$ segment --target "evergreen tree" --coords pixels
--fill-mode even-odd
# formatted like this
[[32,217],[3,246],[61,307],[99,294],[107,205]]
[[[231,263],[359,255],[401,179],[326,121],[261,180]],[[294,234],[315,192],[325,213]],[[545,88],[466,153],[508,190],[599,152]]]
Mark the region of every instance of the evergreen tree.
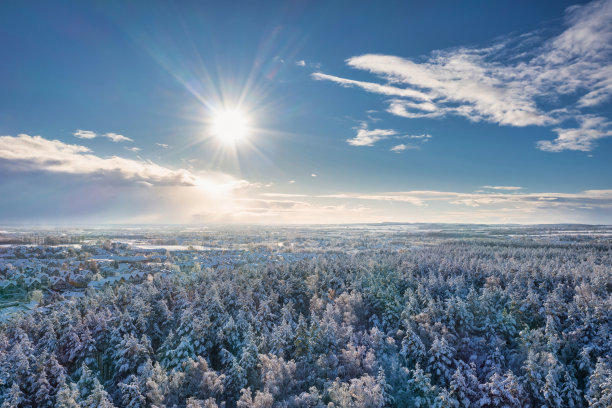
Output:
[[566,370],[564,376],[562,383],[561,396],[562,394],[563,404],[561,405],[571,408],[576,408],[582,406],[583,399],[575,377]]
[[228,396],[231,398],[240,394],[240,390],[247,385],[247,381],[246,374],[244,370],[240,365],[237,358],[231,355],[231,359],[229,367],[226,372],[225,380],[226,379],[225,387],[227,391]]
[[83,401],[87,399],[93,391],[96,385],[99,381],[98,380],[90,369],[83,363],[80,370],[81,374],[79,379],[77,383],[77,388],[80,400]]
[[11,408],[20,407],[27,402],[18,384],[14,382],[9,390],[3,396],[3,402],[1,408]]
[[482,398],[480,388],[480,384],[475,373],[475,366],[466,364],[462,361],[458,361],[458,364],[450,382],[450,395],[456,400],[459,407],[469,408],[477,401],[478,401]]
[[121,398],[122,406],[126,408],[142,408],[146,407],[146,398],[142,395],[141,391],[141,387],[139,382],[137,378],[133,375],[131,375],[123,382],[119,384],[119,389],[121,394]]
[[410,379],[408,381],[408,386],[410,398],[409,406],[413,406],[418,408],[423,407],[432,407],[438,394],[435,388],[431,383],[430,376],[423,371],[417,363],[417,365],[414,370],[409,370]]
[[408,368],[413,367],[417,364],[422,364],[425,362],[426,354],[426,350],[424,345],[419,336],[409,327],[405,336],[402,341],[401,346],[400,354],[403,358]]
[[82,403],[83,408],[113,408],[115,407],[111,401],[109,395],[98,380],[94,378],[94,387],[90,394]]
[[47,378],[47,376],[44,365],[39,364],[37,370],[37,378],[33,386],[34,399],[33,399],[37,407],[44,408],[53,406],[52,402],[53,398],[53,389]]
[[599,359],[596,364],[595,369],[589,378],[589,383],[588,390],[586,394],[586,398],[589,404],[589,407],[599,408],[610,407],[612,406],[612,371],[606,363],[601,359]]
[[244,346],[242,350],[239,365],[244,370],[245,376],[248,384],[253,384],[256,382],[257,374],[256,372],[259,361],[258,354],[258,348],[256,344],[253,332],[249,331],[246,336]]
[[433,342],[429,350],[428,371],[432,374],[432,378],[442,385],[447,384],[453,373],[455,349],[449,345],[444,337],[436,337]]
[[150,357],[152,353],[150,342],[147,336],[143,335],[141,339],[138,339],[131,334],[127,334],[123,338],[117,347],[114,357],[116,369],[115,373],[116,379],[122,379],[131,374],[137,373],[141,367]]
[[305,360],[310,360],[309,333],[308,325],[304,316],[300,313],[296,329],[296,334],[294,342],[295,353],[297,357],[307,359]]
[[480,407],[491,408],[520,408],[524,406],[525,402],[523,392],[519,382],[512,372],[510,370],[505,374],[493,373],[488,382],[480,386],[483,393],[481,399],[477,403]]
[[60,387],[57,393],[54,408],[81,408],[81,406],[78,402],[80,398],[77,386],[73,383],[64,382]]

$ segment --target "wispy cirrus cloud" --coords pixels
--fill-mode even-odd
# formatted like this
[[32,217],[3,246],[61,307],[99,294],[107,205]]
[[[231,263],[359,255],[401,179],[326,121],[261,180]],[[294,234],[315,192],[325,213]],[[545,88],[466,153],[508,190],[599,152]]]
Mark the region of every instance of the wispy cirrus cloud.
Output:
[[121,142],[133,142],[133,139],[130,138],[123,135],[111,132],[106,133],[99,135],[93,131],[87,130],[77,129],[73,134],[75,137],[83,139],[93,139],[97,137],[104,137],[116,143]]
[[402,143],[394,146],[390,148],[390,152],[391,151],[395,153],[400,153],[407,150],[419,150],[423,144],[430,140],[432,136],[428,134],[422,134],[418,135],[409,135],[397,136],[394,138],[401,139],[411,139],[415,142],[410,144]]
[[429,97],[425,93],[411,89],[405,89],[387,85],[383,85],[375,83],[353,80],[339,77],[318,72],[312,74],[312,77],[317,80],[328,80],[339,84],[346,87],[358,87],[370,92],[391,96],[395,96],[419,99],[428,101]]
[[[563,30],[544,39],[541,32],[510,38],[483,48],[466,47],[437,51],[422,59],[409,59],[391,55],[367,54],[349,58],[346,62],[350,67],[371,73],[384,83],[359,81],[318,72],[313,74],[313,79],[330,81],[346,87],[357,87],[373,93],[389,96],[387,111],[395,115],[408,118],[438,118],[450,115],[461,116],[476,122],[487,122],[511,126],[557,126],[552,130],[559,136],[551,141],[540,141],[537,146],[542,150],[555,152],[569,150],[589,151],[595,147],[595,141],[612,135],[610,121],[605,114],[596,115],[586,109],[593,109],[608,101],[612,94],[612,0],[599,0],[588,4],[567,8]],[[573,120],[579,122],[579,127],[569,127],[566,123]]]

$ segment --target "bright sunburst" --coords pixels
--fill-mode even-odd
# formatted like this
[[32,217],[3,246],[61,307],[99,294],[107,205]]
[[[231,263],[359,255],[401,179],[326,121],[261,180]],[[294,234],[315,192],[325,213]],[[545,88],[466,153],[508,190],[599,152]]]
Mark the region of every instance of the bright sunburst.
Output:
[[244,113],[237,109],[229,109],[217,112],[216,112],[212,121],[212,132],[219,142],[229,145],[234,145],[245,141],[249,135],[249,119]]

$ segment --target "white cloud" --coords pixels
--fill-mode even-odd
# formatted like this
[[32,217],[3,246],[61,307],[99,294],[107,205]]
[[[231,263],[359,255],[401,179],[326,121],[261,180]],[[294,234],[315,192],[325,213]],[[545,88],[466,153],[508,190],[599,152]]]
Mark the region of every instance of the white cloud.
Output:
[[106,133],[102,136],[109,139],[114,142],[133,142],[133,139],[127,137],[120,134],[109,132],[111,133]]
[[592,115],[585,115],[578,118],[580,125],[576,128],[558,128],[552,129],[558,134],[557,138],[551,141],[546,140],[538,141],[537,145],[539,149],[552,152],[557,152],[567,150],[592,151],[596,140],[606,137],[612,136],[612,122],[608,121],[603,117]]
[[313,173],[312,172],[311,177],[317,177],[317,174]]
[[289,182],[290,184],[294,184],[297,182],[294,180],[290,180]]
[[243,180],[238,180],[226,175],[216,174],[197,174],[185,169],[173,169],[156,164],[150,161],[136,160],[113,156],[104,158],[96,155],[87,147],[78,145],[68,144],[58,140],[50,140],[37,136],[31,136],[24,134],[16,136],[0,136],[0,164],[17,171],[36,171],[82,175],[91,175],[136,182],[142,181],[155,185],[194,186],[209,189],[230,189],[243,187],[250,184]]
[[160,143],[156,142],[155,144],[160,147],[164,149],[168,149],[169,147],[169,145],[168,144]]
[[99,135],[92,131],[88,130],[84,130],[78,129],[73,134],[75,137],[83,139],[93,139],[99,136],[105,137],[114,142],[133,142],[133,139],[127,137],[116,133],[110,132],[100,135]]
[[126,150],[133,152],[137,152],[141,151],[141,148],[137,147],[125,147]]
[[419,148],[418,146],[412,145],[402,144],[398,144],[400,145],[396,145],[391,148],[390,151],[397,153],[401,153],[402,151],[409,150],[418,150]]
[[377,129],[367,130],[367,125],[364,121],[357,129],[357,133],[355,137],[351,139],[346,139],[347,143],[353,146],[373,146],[377,142],[386,138],[397,134],[396,130],[388,129]]
[[486,185],[481,187],[484,189],[501,190],[512,191],[517,190],[521,190],[522,188],[523,187],[513,186],[492,186]]
[[[346,63],[353,68],[370,72],[384,83],[358,81],[318,72],[312,75],[314,79],[331,81],[346,87],[358,87],[370,92],[393,97],[388,102],[387,111],[395,115],[408,118],[437,118],[449,115],[458,115],[476,122],[482,121],[511,126],[552,126],[585,116],[584,109],[597,107],[611,98],[612,92],[612,0],[601,0],[568,9],[564,29],[544,40],[534,33],[504,40],[485,48],[461,48],[437,51],[422,60],[409,59],[391,55],[367,54],[349,58]],[[608,119],[602,118],[602,122],[594,126],[585,125],[583,119],[580,128],[557,127],[554,131],[559,135],[555,141],[541,141],[537,147],[547,151],[578,150],[588,151],[594,148],[593,140],[612,136]]]
[[370,92],[391,96],[396,96],[412,98],[425,100],[429,100],[429,98],[425,93],[410,89],[404,89],[391,86],[374,83],[353,80],[325,74],[318,72],[312,74],[312,77],[317,80],[329,80],[337,83],[343,86],[348,87],[356,86]]
[[75,137],[83,139],[92,139],[96,137],[98,135],[94,132],[92,131],[77,129],[73,134]]
[[429,134],[422,134],[420,135],[409,135],[405,136],[406,138],[413,139],[419,139],[425,141],[426,141],[432,138],[433,137]]
[[296,60],[296,65],[302,67],[306,66],[306,62],[303,60],[298,60],[297,62]]

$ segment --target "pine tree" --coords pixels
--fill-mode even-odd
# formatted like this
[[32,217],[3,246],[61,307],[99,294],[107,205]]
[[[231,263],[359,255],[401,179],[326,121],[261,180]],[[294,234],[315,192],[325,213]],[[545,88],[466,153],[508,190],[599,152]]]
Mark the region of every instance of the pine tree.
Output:
[[58,391],[60,386],[65,382],[66,376],[66,369],[60,365],[56,358],[54,354],[46,354],[42,357],[45,364],[45,368],[49,382],[53,389],[54,395]]
[[139,369],[147,360],[152,354],[150,342],[147,336],[144,334],[140,340],[130,334],[124,336],[122,340],[119,344],[114,354],[116,370],[115,377],[116,379],[120,379],[124,378],[128,375],[137,373]]
[[505,364],[505,358],[501,351],[499,347],[495,347],[493,353],[489,354],[483,365],[482,370],[482,379],[485,380],[495,373],[501,374],[504,370]]
[[522,366],[525,374],[522,378],[525,386],[536,399],[543,401],[543,397],[540,390],[543,388],[545,381],[540,361],[539,362],[535,350],[529,350],[527,358]]
[[270,349],[271,353],[284,358],[289,355],[289,347],[294,341],[293,329],[288,321],[283,317],[281,323],[275,326],[272,331],[270,341]]
[[496,373],[492,375],[487,383],[481,385],[481,389],[483,394],[480,400],[477,404],[481,407],[490,408],[522,408],[525,404],[525,400],[521,386],[517,379],[511,371],[503,375]]
[[255,342],[254,334],[250,330],[246,337],[244,346],[241,353],[240,363],[239,361],[240,366],[244,370],[246,378],[247,378],[248,384],[254,384],[257,377],[256,372],[259,361],[258,354],[258,348]]
[[440,388],[439,392],[434,401],[432,408],[456,408],[459,404],[457,400],[452,396],[446,388]]
[[1,408],[13,408],[22,406],[23,403],[27,402],[18,384],[14,382],[6,395],[3,396],[4,401]]
[[294,343],[295,353],[297,357],[306,359],[307,361],[310,360],[309,333],[308,325],[304,316],[300,314],[298,321]]
[[142,408],[146,407],[146,398],[142,395],[139,380],[133,375],[131,375],[123,382],[119,384],[119,390],[120,388],[122,406],[126,408]]
[[99,383],[97,379],[90,369],[83,363],[80,370],[81,374],[79,379],[77,383],[77,387],[80,399],[80,401],[85,401],[93,391],[97,383]]
[[612,371],[602,359],[598,359],[595,369],[589,378],[589,383],[588,390],[586,394],[586,398],[589,404],[589,407],[597,408],[612,407]]
[[379,368],[378,374],[376,378],[376,383],[380,386],[385,406],[391,405],[393,402],[393,398],[391,394],[393,388],[387,383],[385,373],[383,369]]
[[80,360],[83,346],[78,333],[79,327],[68,326],[69,327],[59,341],[60,353],[58,354],[59,360],[62,364],[66,365],[75,363]]
[[94,387],[92,391],[85,401],[82,404],[83,408],[114,408],[114,405],[112,403],[108,394],[101,384],[97,379],[94,379]]
[[64,382],[60,387],[58,392],[56,396],[56,400],[54,408],[81,408],[81,406],[78,402],[80,398],[77,386],[73,383],[68,383]]
[[566,369],[562,383],[562,387],[561,392],[563,400],[563,406],[566,406],[570,408],[576,408],[582,406],[582,396],[578,386],[576,378]]
[[545,382],[541,392],[549,407],[560,408],[563,404],[561,393],[561,390],[558,383],[557,372],[556,370],[549,370],[545,378]]
[[246,374],[244,370],[240,365],[237,358],[232,355],[229,367],[226,371],[225,382],[225,387],[227,391],[227,395],[232,396],[236,396],[240,394],[240,390],[246,386],[247,384]]
[[459,360],[457,368],[453,374],[450,383],[450,390],[451,396],[457,400],[458,406],[466,408],[471,407],[473,403],[481,399],[480,385],[475,373],[475,367],[467,364]]
[[405,336],[402,341],[401,346],[400,354],[403,358],[405,362],[407,367],[414,367],[417,363],[422,365],[425,361],[426,353],[425,347],[419,336],[409,327]]
[[149,406],[154,406],[161,407],[166,397],[168,380],[167,374],[163,367],[158,362],[152,363],[149,359],[145,364],[140,377],[143,379],[144,385],[143,393]]
[[417,365],[414,370],[409,370],[410,379],[408,381],[408,388],[410,392],[409,394],[411,399],[409,406],[413,406],[418,408],[423,407],[430,407],[434,405],[434,402],[438,394],[435,389],[435,388],[431,383],[430,376],[423,371],[417,363]]
[[37,368],[37,378],[33,386],[34,397],[34,401],[37,407],[44,408],[53,406],[52,401],[52,394],[53,390],[47,378],[44,365],[39,364]]
[[57,335],[55,330],[53,326],[49,326],[43,333],[43,335],[38,342],[38,348],[52,354],[56,353],[58,342]]
[[431,346],[429,352],[430,357],[428,363],[428,371],[431,373],[434,380],[438,381],[441,385],[445,385],[451,377],[453,372],[455,350],[448,343],[444,337],[436,337]]

